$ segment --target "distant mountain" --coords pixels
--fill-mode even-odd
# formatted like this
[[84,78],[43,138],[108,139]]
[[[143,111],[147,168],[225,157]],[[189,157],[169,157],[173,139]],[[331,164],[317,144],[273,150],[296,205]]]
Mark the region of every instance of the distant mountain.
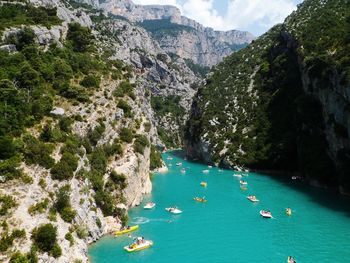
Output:
[[334,186],[341,185],[341,191],[350,189],[350,58],[350,6],[347,0],[307,0],[280,25],[277,25],[246,48],[228,57],[211,72],[204,87],[200,88],[194,100],[186,131],[186,148],[189,156],[232,168],[236,164],[263,169],[299,172],[311,181]]
[[164,5],[137,5],[129,0],[118,1],[114,0],[101,2],[87,0],[82,2],[91,4],[106,11],[115,15],[124,17],[133,22],[138,23],[149,31],[157,40],[162,48],[169,54],[174,54],[185,59],[190,59],[196,64],[210,67],[218,63],[225,57],[245,46],[253,40],[254,36],[248,32],[233,30],[224,32],[222,31],[216,31],[211,28],[207,28],[195,21],[186,17],[182,16],[180,10],[174,6]]

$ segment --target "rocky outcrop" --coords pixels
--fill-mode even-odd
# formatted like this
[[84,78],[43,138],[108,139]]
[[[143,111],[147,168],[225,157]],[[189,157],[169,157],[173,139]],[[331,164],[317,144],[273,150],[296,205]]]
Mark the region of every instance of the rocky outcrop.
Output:
[[[197,64],[205,66],[211,66],[215,65],[228,55],[251,42],[255,37],[247,32],[233,30],[225,32],[220,31],[216,31],[210,28],[206,28],[197,22],[181,15],[180,10],[173,6],[163,5],[136,5],[129,1],[118,1],[112,0],[101,3],[99,7],[113,14],[125,17],[132,22],[141,22],[149,20],[160,20],[169,21],[176,25],[181,25],[187,27],[192,30],[183,30],[175,34],[163,34],[157,37],[158,42],[165,52],[176,54],[182,58],[191,59]],[[161,28],[161,21],[159,26]]]

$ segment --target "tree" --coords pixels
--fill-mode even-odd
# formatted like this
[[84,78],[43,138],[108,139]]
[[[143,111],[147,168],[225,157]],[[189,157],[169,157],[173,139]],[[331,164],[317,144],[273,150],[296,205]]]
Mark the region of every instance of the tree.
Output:
[[7,136],[3,136],[5,137],[0,137],[0,150],[1,148],[0,155],[0,159],[7,159],[12,157],[13,156],[14,156],[16,149],[13,143],[13,139]]
[[33,240],[35,245],[41,250],[46,252],[50,252],[54,247],[56,242],[57,234],[57,227],[54,227],[52,224],[48,223],[49,224],[42,225],[36,228],[32,231],[32,236],[31,236]]
[[69,40],[71,45],[72,45],[73,50],[77,52],[85,52],[90,50],[92,43],[93,37],[90,29],[86,27],[82,27],[79,23],[70,23],[67,35],[67,40]]

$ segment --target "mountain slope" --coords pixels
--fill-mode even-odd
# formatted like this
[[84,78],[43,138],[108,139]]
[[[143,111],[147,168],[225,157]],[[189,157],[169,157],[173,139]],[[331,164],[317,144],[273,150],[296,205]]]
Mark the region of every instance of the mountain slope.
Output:
[[186,130],[186,149],[189,156],[225,166],[244,165],[256,168],[300,172],[310,179],[333,186],[340,185],[342,190],[350,188],[349,166],[350,160],[350,97],[349,76],[350,7],[347,1],[307,0],[280,25],[276,26],[245,48],[227,58],[215,68],[208,78],[204,87],[200,88],[195,98]]
[[226,56],[250,43],[255,38],[250,33],[236,30],[226,31],[227,32],[215,31],[210,28],[206,28],[192,19],[182,16],[180,10],[174,6],[152,5],[136,5],[129,1],[119,1],[111,0],[99,4],[98,7],[103,9],[108,12],[118,16],[126,17],[129,21],[137,23],[149,30],[159,43],[162,48],[169,54],[173,53],[185,59],[191,59],[195,64],[199,64],[203,66],[211,67],[219,62]]

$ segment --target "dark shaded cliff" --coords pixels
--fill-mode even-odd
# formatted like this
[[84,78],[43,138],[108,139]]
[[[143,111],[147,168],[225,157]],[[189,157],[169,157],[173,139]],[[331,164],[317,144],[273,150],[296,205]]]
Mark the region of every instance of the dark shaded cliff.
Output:
[[341,186],[341,191],[350,189],[350,88],[349,84],[350,74],[349,60],[350,48],[350,9],[349,1],[330,1],[308,0],[299,6],[297,11],[291,14],[284,23],[273,28],[246,48],[228,57],[213,70],[204,87],[199,90],[194,100],[185,133],[187,154],[191,157],[228,167],[243,165],[255,168],[300,172],[312,181],[333,186]]

